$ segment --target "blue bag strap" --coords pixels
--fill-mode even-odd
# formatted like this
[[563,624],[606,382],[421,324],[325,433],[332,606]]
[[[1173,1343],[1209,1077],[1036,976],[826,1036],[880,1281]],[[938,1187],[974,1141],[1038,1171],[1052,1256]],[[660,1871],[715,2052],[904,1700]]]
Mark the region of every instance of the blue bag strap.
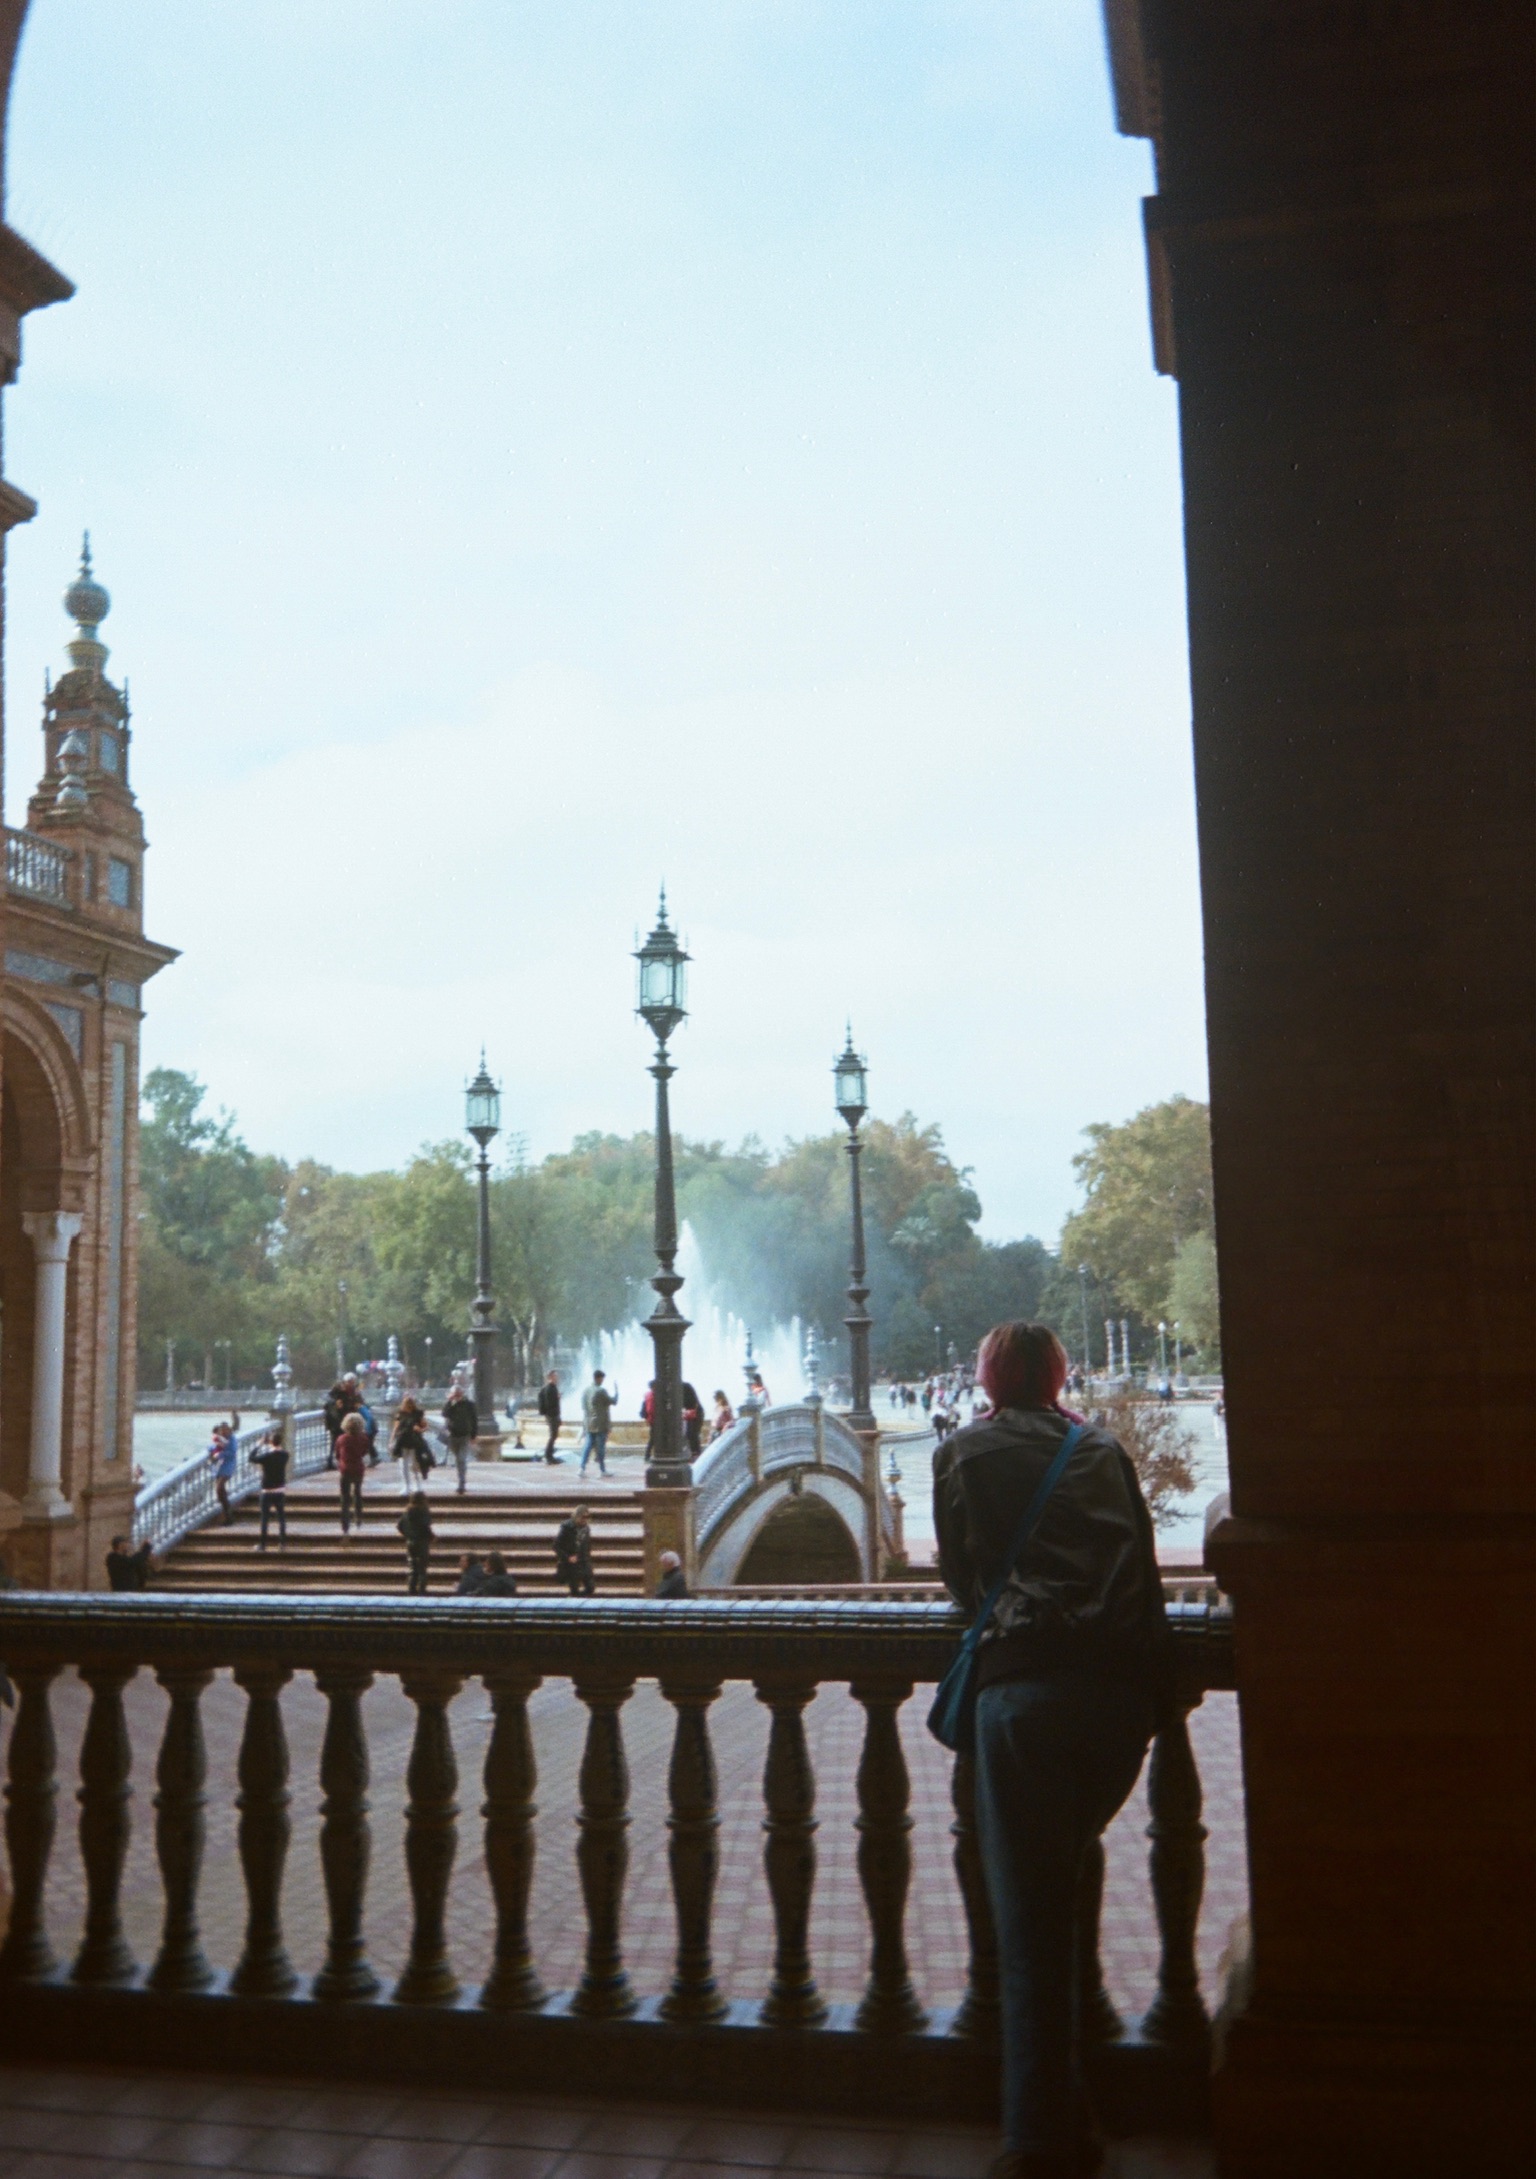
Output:
[[1042,1516],[1048,1502],[1060,1480],[1075,1448],[1086,1433],[1086,1424],[1074,1424],[1069,1427],[1055,1455],[1037,1487],[1015,1534],[999,1575],[987,1593],[972,1626],[965,1637],[963,1647],[968,1651],[977,1647],[1004,1588]]

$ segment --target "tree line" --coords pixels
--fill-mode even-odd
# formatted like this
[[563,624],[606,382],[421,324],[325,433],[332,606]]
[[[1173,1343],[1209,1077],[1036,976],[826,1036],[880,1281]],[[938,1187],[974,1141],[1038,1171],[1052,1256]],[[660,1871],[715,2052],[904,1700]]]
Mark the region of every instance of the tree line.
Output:
[[[383,1353],[390,1332],[423,1377],[462,1355],[475,1270],[475,1189],[469,1148],[456,1140],[424,1146],[402,1169],[359,1174],[256,1154],[192,1075],[161,1067],[143,1085],[140,1172],[139,1380],[148,1388],[164,1380],[166,1341],[174,1342],[178,1377],[265,1383],[278,1333],[288,1334],[299,1381],[314,1386],[332,1373],[338,1335],[350,1359]],[[982,1209],[967,1172],[951,1162],[938,1125],[868,1120],[863,1165],[874,1361],[877,1371],[918,1378],[934,1365],[934,1328],[964,1356],[991,1324],[1009,1317],[1044,1317],[1079,1355],[1086,1295],[1092,1358],[1103,1364],[1105,1315],[1128,1316],[1141,1354],[1158,1317],[1180,1316],[1187,1343],[1214,1360],[1218,1351],[1206,1107],[1178,1097],[1120,1127],[1094,1126],[1076,1163],[1085,1196],[1053,1251],[1037,1238],[991,1243],[976,1232]],[[514,1156],[491,1180],[492,1237],[504,1376],[538,1369],[553,1350],[627,1323],[649,1306],[654,1139],[591,1134],[535,1164]],[[782,1146],[674,1141],[679,1216],[696,1232],[714,1287],[747,1321],[810,1323],[835,1369],[843,1352],[849,1233],[847,1140],[832,1133]]]

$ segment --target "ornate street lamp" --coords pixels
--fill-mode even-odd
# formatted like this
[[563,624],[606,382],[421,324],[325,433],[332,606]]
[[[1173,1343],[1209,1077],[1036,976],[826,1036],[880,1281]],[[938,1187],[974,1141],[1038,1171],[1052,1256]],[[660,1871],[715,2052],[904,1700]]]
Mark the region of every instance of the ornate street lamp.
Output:
[[478,1075],[466,1087],[466,1130],[478,1145],[478,1216],[476,1296],[472,1305],[470,1335],[473,1357],[474,1400],[479,1419],[479,1440],[496,1439],[494,1353],[497,1328],[493,1321],[489,1200],[489,1144],[500,1131],[500,1087],[489,1077],[483,1049]]
[[856,1432],[873,1432],[877,1426],[871,1410],[869,1341],[872,1320],[865,1307],[868,1296],[860,1159],[862,1148],[858,1128],[868,1108],[866,1060],[853,1048],[850,1024],[843,1052],[834,1063],[837,1108],[849,1131],[850,1182],[852,1245],[848,1293],[849,1311],[844,1320],[848,1331],[852,1403],[848,1424]]
[[683,1282],[674,1269],[678,1243],[668,1085],[674,1071],[668,1059],[667,1042],[686,1017],[686,965],[689,959],[668,922],[663,887],[656,926],[637,952],[637,1010],[656,1038],[656,1057],[650,1071],[656,1083],[656,1160],[654,1245],[659,1267],[651,1282],[658,1298],[646,1325],[653,1341],[655,1381],[646,1482],[652,1488],[687,1488],[693,1479],[684,1444],[681,1387],[681,1348],[688,1324],[673,1299]]

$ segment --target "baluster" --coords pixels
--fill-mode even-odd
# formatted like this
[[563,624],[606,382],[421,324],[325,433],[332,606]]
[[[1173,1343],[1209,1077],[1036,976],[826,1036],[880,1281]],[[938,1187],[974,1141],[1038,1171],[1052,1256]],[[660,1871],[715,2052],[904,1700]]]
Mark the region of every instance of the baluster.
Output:
[[284,1997],[299,1982],[282,1940],[281,1901],[283,1874],[291,1834],[288,1749],[279,1696],[291,1677],[291,1668],[276,1663],[237,1667],[233,1676],[248,1698],[238,1764],[238,1849],[244,1877],[248,1911],[244,1949],[230,1982],[231,1992],[243,1996]]
[[975,1769],[973,1752],[957,1753],[953,1767],[951,1793],[954,1816],[950,1829],[955,1842],[953,1861],[968,1930],[969,1960],[966,1992],[952,2022],[951,2032],[986,2042],[998,2040],[1000,2023],[999,1980],[995,1937],[979,1848],[975,1818]]
[[1145,2041],[1185,2047],[1205,2045],[1209,2037],[1209,2020],[1199,1989],[1195,1942],[1203,1891],[1205,1827],[1201,1821],[1202,1789],[1186,1723],[1192,1703],[1154,1736],[1148,1779],[1150,1876],[1161,1942],[1157,1994],[1141,2026]]
[[77,1982],[107,1986],[132,1982],[137,1968],[122,1932],[120,1913],[121,1880],[130,1832],[129,1806],[132,1753],[122,1705],[122,1688],[135,1674],[137,1666],[115,1662],[81,1667],[80,1676],[92,1692],[92,1702],[80,1755],[79,1835],[88,1891],[84,1937],[71,1974]]
[[204,1850],[206,1754],[200,1711],[201,1696],[213,1677],[212,1668],[177,1665],[157,1669],[157,1678],[169,1697],[169,1708],[157,1765],[156,1846],[166,1904],[160,1950],[149,1977],[150,1986],[158,1990],[186,1992],[204,1990],[217,1979],[201,1948],[197,1918],[197,1892]]
[[899,1731],[898,1712],[912,1692],[912,1681],[863,1680],[853,1683],[850,1691],[866,1712],[866,1731],[857,1777],[858,1870],[871,1929],[871,1965],[867,1988],[855,2018],[858,2027],[883,2032],[911,2032],[923,2026],[926,2016],[913,1990],[904,1940],[904,1918],[910,1878],[910,1783]]
[[580,1776],[577,1859],[587,1918],[586,1965],[571,2008],[588,2017],[619,2017],[634,2010],[636,1999],[623,1964],[620,1934],[622,1897],[628,1862],[627,1848],[629,1777],[619,1713],[633,1690],[633,1681],[577,1677],[574,1686],[590,1713]]
[[18,1707],[9,1747],[5,1831],[12,1886],[9,1920],[0,1956],[0,1980],[14,1982],[47,1978],[57,1966],[46,1936],[46,1880],[56,1821],[56,1745],[48,1693],[60,1667],[53,1664],[24,1664],[12,1668],[18,1692]]
[[1086,1850],[1079,1881],[1076,1928],[1076,1952],[1077,1997],[1082,2035],[1089,2041],[1114,2042],[1123,2034],[1123,2025],[1104,1985],[1100,1944],[1100,1932],[1106,1856],[1101,1838],[1095,1838]]
[[718,1780],[708,1723],[708,1709],[720,1692],[720,1683],[662,1680],[662,1692],[677,1712],[669,1775],[669,1860],[677,1926],[676,1965],[671,1987],[661,2006],[662,2017],[679,2022],[700,2022],[718,2019],[728,2009],[714,1977],[711,1952],[712,1906],[718,1871]]
[[447,1953],[444,1924],[447,1894],[457,1846],[457,1769],[446,1708],[463,1686],[462,1674],[432,1671],[402,1673],[402,1687],[417,1709],[416,1727],[406,1777],[407,1791],[405,1855],[413,1906],[413,1923],[409,1959],[393,1993],[398,2003],[452,2003],[460,1990]]
[[493,2009],[537,2010],[546,1995],[531,1958],[527,1929],[527,1910],[534,1865],[537,1767],[527,1713],[528,1696],[542,1683],[538,1674],[503,1669],[483,1677],[496,1716],[483,1770],[486,1865],[498,1916],[492,1971],[480,1994],[480,2005]]
[[346,1665],[315,1672],[316,1683],[329,1705],[320,1763],[320,1781],[322,1789],[320,1852],[329,1913],[327,1960],[313,1984],[313,1995],[322,1999],[359,2000],[374,1996],[381,1985],[368,1964],[361,1926],[371,1843],[368,1815],[369,1756],[360,1711],[361,1696],[372,1685],[373,1673]]
[[775,1956],[770,1990],[761,2008],[761,2020],[770,2025],[815,2026],[825,2019],[827,2009],[816,1988],[807,1946],[809,1911],[815,1873],[815,1784],[805,1737],[803,1711],[816,1692],[816,1685],[772,1680],[755,1681],[756,1696],[771,1710],[772,1720],[764,1774],[765,1820],[765,1868],[775,1921]]

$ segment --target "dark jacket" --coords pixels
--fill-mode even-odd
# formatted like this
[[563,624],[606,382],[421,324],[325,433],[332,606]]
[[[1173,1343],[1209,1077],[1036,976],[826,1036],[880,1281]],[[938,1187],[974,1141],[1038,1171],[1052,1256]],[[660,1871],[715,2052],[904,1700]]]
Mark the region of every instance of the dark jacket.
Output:
[[561,1396],[558,1386],[546,1382],[540,1389],[537,1396],[537,1412],[547,1421],[559,1420],[561,1413]]
[[591,1563],[591,1527],[581,1525],[572,1518],[566,1518],[557,1529],[554,1545],[557,1566],[562,1573],[573,1567],[589,1568]]
[[425,1557],[429,1552],[433,1534],[430,1509],[425,1503],[419,1504],[411,1502],[397,1524],[397,1530],[405,1539],[410,1557]]
[[283,1447],[271,1448],[263,1445],[253,1453],[252,1458],[261,1471],[261,1488],[264,1493],[280,1492],[285,1489],[289,1457],[287,1450]]
[[110,1589],[117,1592],[143,1592],[147,1587],[151,1556],[151,1546],[147,1542],[132,1552],[107,1551],[105,1562]]
[[[1077,1445],[1016,1570],[1010,1573],[981,1644],[977,1666],[979,1685],[1084,1664],[1146,1673],[1155,1684],[1166,1674],[1169,1643],[1150,1517],[1129,1457],[1111,1434],[1091,1426]],[[934,1516],[942,1577],[957,1602],[973,1616],[997,1574],[1030,1501],[1069,1425],[1056,1410],[1004,1410],[952,1433],[934,1453]]]
[[662,1576],[654,1593],[658,1599],[667,1600],[686,1599],[689,1594],[685,1573],[681,1566],[667,1570]]
[[477,1594],[489,1597],[506,1597],[515,1596],[518,1592],[516,1578],[509,1572],[504,1570],[500,1572],[487,1573]]
[[450,1399],[444,1406],[443,1418],[451,1439],[462,1440],[475,1438],[478,1433],[478,1413],[474,1402],[466,1396],[461,1395]]
[[480,1594],[485,1587],[488,1577],[483,1564],[474,1561],[460,1572],[454,1593],[460,1596],[471,1596]]

